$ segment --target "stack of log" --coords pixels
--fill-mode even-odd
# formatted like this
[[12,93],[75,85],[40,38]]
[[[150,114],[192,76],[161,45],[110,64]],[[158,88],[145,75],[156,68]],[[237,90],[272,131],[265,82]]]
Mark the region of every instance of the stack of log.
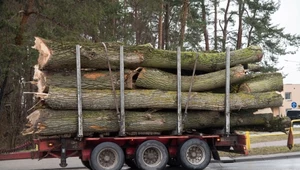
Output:
[[[119,119],[116,109],[116,103],[120,102],[120,93],[119,88],[120,84],[119,59],[119,51],[120,45],[111,43],[101,44],[83,42],[79,43],[51,41],[36,36],[34,48],[39,52],[38,63],[35,67],[34,79],[38,89],[36,95],[44,104],[29,115],[27,127],[23,130],[23,134],[53,135],[75,134],[77,130],[77,102],[76,65],[75,44],[81,44],[82,92],[83,124],[84,136],[96,133],[119,132]],[[124,46],[125,84],[125,117],[126,133],[140,133],[147,132],[164,133],[176,130],[177,124],[177,101],[176,72],[177,64],[175,51],[171,51],[154,49],[151,45],[143,45],[139,46]],[[259,62],[263,55],[262,48],[255,46],[251,46],[247,48],[231,52],[231,71],[230,76],[232,88],[230,98],[231,122],[232,128],[247,128],[254,129],[263,127],[264,130],[273,131],[283,130],[290,123],[288,119],[275,117],[271,114],[253,114],[254,110],[271,107],[278,107],[282,105],[282,98],[278,91],[282,91],[283,86],[282,75],[278,73],[259,73],[245,69],[243,65]],[[185,131],[223,128],[225,124],[225,96],[224,92],[225,86],[225,53],[181,52],[182,80],[182,108],[185,108],[188,100],[188,111],[184,126]],[[113,71],[109,73],[107,56]],[[195,64],[196,76],[191,76]],[[116,88],[115,93],[112,89],[112,82]],[[189,89],[192,84],[192,92],[189,93]]]

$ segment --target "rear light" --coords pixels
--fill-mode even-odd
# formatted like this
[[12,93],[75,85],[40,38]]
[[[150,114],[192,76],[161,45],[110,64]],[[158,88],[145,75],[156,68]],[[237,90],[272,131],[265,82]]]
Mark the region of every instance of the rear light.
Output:
[[54,143],[52,142],[48,142],[48,147],[53,147],[54,145]]

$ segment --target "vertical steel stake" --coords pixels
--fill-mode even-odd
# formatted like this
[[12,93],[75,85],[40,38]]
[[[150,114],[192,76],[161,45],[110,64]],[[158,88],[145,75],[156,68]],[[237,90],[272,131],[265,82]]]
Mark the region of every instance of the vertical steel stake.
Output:
[[181,49],[179,46],[177,49],[177,97],[178,111],[177,109],[178,119],[177,134],[180,135],[182,134],[182,116],[181,99]]
[[121,136],[125,136],[125,100],[124,102],[125,98],[124,91],[125,90],[124,85],[124,59],[123,46],[120,46],[120,111],[121,109],[120,116],[120,128],[119,135]]
[[83,124],[82,115],[82,99],[81,82],[81,69],[80,52],[80,45],[76,45],[76,60],[77,82],[77,91],[78,107],[78,132],[77,136],[79,137],[83,137],[83,127],[82,122]]
[[225,107],[226,123],[226,127],[225,131],[228,136],[230,133],[230,49],[228,46],[226,49],[226,86],[225,103]]

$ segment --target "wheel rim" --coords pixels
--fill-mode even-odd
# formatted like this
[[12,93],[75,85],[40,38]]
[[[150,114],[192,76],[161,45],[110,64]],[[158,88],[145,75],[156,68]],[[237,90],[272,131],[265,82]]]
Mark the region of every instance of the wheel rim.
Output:
[[114,167],[115,167],[118,162],[118,156],[117,152],[114,149],[108,148],[101,150],[98,155],[98,162],[101,167],[105,169],[110,169]]
[[162,158],[162,154],[160,150],[158,148],[154,147],[149,147],[145,149],[142,155],[143,157],[143,161],[146,165],[150,167],[154,167],[158,165],[161,162]]
[[198,145],[191,145],[187,150],[186,154],[186,158],[188,162],[194,165],[199,165],[205,160],[205,156],[204,152],[205,154],[204,148]]

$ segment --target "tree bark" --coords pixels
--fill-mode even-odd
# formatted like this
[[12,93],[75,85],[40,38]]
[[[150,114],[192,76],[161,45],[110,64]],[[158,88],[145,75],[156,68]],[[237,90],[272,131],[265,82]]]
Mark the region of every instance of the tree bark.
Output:
[[[177,91],[177,75],[156,69],[148,68],[143,68],[139,74],[135,84],[138,87],[146,88],[151,89],[156,89],[173,91]],[[226,86],[225,85],[226,80],[225,75],[225,70],[220,70],[222,71],[218,71],[201,75],[195,75],[192,87],[192,91],[206,91]],[[237,65],[239,66],[232,67],[230,73],[231,78],[231,83],[237,83],[247,78],[245,71],[242,65]],[[191,84],[192,76],[182,76],[181,90],[186,92],[190,90],[189,89]]]
[[245,5],[244,0],[238,0],[238,8],[239,6],[238,15],[238,29],[237,40],[236,49],[241,49],[242,47],[242,43],[243,27],[242,29],[243,21],[243,14],[245,10]]
[[[145,90],[127,90],[125,93],[125,109],[132,109],[145,108],[150,109],[173,109],[177,108],[177,91]],[[245,93],[231,94],[230,99],[231,103],[230,108],[231,110],[250,109],[254,108],[257,109],[269,107],[277,107],[281,106],[283,100],[281,95],[274,92],[268,92],[264,93],[244,94]],[[45,98],[45,102],[50,108],[57,109],[77,109],[77,98],[76,89],[64,88],[50,87],[49,94]],[[113,93],[111,90],[82,90],[83,100],[83,109],[91,110],[108,109],[115,109]],[[189,109],[224,111],[225,99],[225,94],[191,92],[190,94]],[[185,107],[188,96],[188,92],[182,92],[182,107]],[[119,91],[116,91],[118,101],[119,103]]]
[[[76,69],[75,50],[75,45],[79,43],[57,42],[51,41],[36,37],[35,46],[33,47],[39,51],[39,55],[38,64],[40,69],[48,70],[67,69]],[[163,68],[172,69],[177,68],[176,51],[161,50],[155,49],[147,45],[143,45],[139,46],[128,46],[124,47],[125,53],[124,52],[125,57],[124,62],[125,68],[148,67]],[[93,43],[81,43],[81,64],[82,68],[107,69],[107,60],[104,48],[102,45]],[[223,69],[225,68],[225,52],[221,53],[206,53],[202,52],[198,57],[197,64],[197,70],[201,70],[207,72]],[[252,46],[247,48],[231,52],[231,66],[256,62],[260,61],[263,55],[261,47],[256,46]],[[182,69],[191,70],[193,69],[195,60],[198,52],[182,52],[181,63]],[[107,44],[108,48],[108,56],[113,69],[119,68],[119,46]]]
[[188,14],[189,4],[189,0],[183,0],[183,2],[181,14],[181,26],[180,31],[179,46],[180,47],[182,48],[183,46],[184,41],[185,37],[185,31],[187,18]]
[[[55,86],[63,88],[77,88],[77,76],[75,71],[60,72],[42,71],[35,69],[35,73],[33,77],[33,80],[35,80],[38,88],[38,93],[47,93],[49,89],[50,86]],[[100,71],[81,71],[81,88],[84,89],[99,89],[97,90],[106,89],[112,89],[111,82],[110,74],[109,71],[102,71],[98,70]],[[135,73],[135,71],[125,70],[125,76],[124,74],[125,83],[125,87],[128,89],[132,89],[133,87],[132,77]],[[112,72],[113,82],[116,89],[120,89],[120,76],[119,72]]]
[[224,27],[221,27],[223,35],[222,44],[222,51],[225,51],[226,50],[227,34],[227,28],[229,21],[229,20],[231,16],[229,17],[227,17],[229,9],[230,3],[231,0],[227,0],[226,11],[225,9],[224,18]]
[[206,17],[207,13],[206,14],[205,0],[202,0],[201,3],[202,18],[202,22],[203,26],[202,28],[204,33],[205,47],[205,51],[209,51],[209,38],[207,28],[207,21]]
[[242,83],[239,87],[239,88],[238,92],[249,93],[255,93],[273,91],[279,91],[279,92],[283,91],[283,78],[281,73],[267,73],[263,74],[256,74],[252,76],[254,77]]
[[218,30],[217,28],[218,18],[218,13],[217,8],[219,3],[218,0],[214,0],[213,2],[214,10],[214,50],[217,51],[218,49],[218,38],[217,34]]
[[170,28],[169,28],[170,26],[169,21],[170,23],[169,19],[170,21],[170,12],[171,14],[170,7],[171,9],[170,4],[170,2],[168,1],[166,1],[165,6],[165,10],[164,25],[164,38],[163,42],[164,46],[163,44],[165,50],[169,50],[169,32]]
[[164,0],[160,0],[160,9],[159,14],[158,29],[158,49],[163,49],[163,14],[164,4]]
[[[45,135],[76,134],[77,130],[77,111],[65,110],[60,110],[40,109],[30,114],[27,118],[28,120],[27,127],[23,132],[24,135],[32,134]],[[176,129],[177,125],[177,116],[176,112],[168,112],[158,111],[154,112],[148,111],[149,112],[126,111],[126,132],[157,132],[172,131]],[[94,132],[102,133],[103,132],[119,132],[119,126],[117,114],[113,111],[109,110],[102,110],[98,111],[83,111],[83,126],[84,136]],[[290,125],[290,120],[273,116],[272,114],[259,114],[250,116],[247,114],[231,114],[231,127],[240,127],[247,126],[251,127],[262,126],[267,128],[272,131],[282,131],[286,127]],[[217,112],[203,111],[197,111],[195,112],[190,112],[187,117],[184,128],[187,130],[192,129],[221,128],[225,125],[225,116]]]
[[254,72],[261,72],[259,71],[263,70],[264,67],[258,64],[248,64],[248,70]]

